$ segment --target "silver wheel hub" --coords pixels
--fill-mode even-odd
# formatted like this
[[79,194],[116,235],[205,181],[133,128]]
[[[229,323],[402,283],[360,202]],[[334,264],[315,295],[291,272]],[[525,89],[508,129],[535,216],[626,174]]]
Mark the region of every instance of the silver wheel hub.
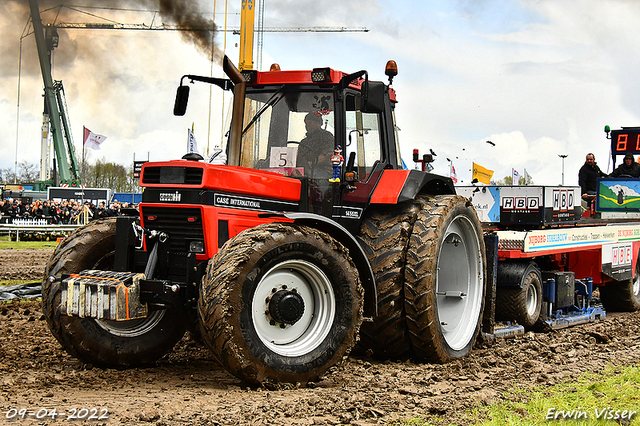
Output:
[[259,338],[269,349],[280,355],[294,357],[306,354],[317,348],[325,340],[332,328],[336,312],[336,300],[331,282],[325,273],[315,265],[306,261],[297,259],[282,262],[270,269],[262,278],[256,287],[252,300],[252,322]]
[[481,247],[473,224],[467,216],[460,215],[455,217],[446,229],[438,259],[436,283],[437,311],[443,336],[448,345],[454,350],[463,350],[474,337],[482,304],[484,281]]

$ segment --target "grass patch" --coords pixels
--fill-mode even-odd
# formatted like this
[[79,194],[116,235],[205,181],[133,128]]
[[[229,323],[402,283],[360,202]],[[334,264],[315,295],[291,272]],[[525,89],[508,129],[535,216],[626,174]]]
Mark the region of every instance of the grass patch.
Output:
[[[515,390],[504,394],[508,401],[501,402],[493,406],[477,408],[467,413],[461,424],[471,424],[479,426],[497,426],[510,425],[514,426],[547,425],[587,426],[596,425],[640,425],[640,366],[615,367],[609,366],[599,373],[587,372],[575,381],[545,387],[541,386],[528,390]],[[437,418],[423,419],[413,419],[393,424],[400,426],[430,426],[434,424],[442,425]]]
[[57,246],[57,241],[10,241],[8,236],[2,236],[0,239],[0,250],[3,249],[49,249],[54,250]]

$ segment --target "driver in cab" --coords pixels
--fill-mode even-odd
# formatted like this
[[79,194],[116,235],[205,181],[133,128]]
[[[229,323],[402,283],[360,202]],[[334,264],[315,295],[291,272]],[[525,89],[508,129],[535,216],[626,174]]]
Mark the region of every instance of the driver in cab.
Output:
[[321,114],[314,112],[309,112],[304,119],[306,131],[306,136],[301,141],[298,147],[297,160],[297,165],[303,167],[305,171],[305,175],[314,178],[327,178],[331,177],[333,168],[330,160],[334,147],[334,136],[328,131],[322,128],[323,120]]

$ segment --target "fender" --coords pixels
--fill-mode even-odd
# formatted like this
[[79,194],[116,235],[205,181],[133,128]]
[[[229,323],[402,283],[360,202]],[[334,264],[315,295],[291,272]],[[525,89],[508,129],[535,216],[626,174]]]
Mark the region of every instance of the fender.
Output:
[[417,195],[422,194],[440,195],[445,194],[456,194],[452,179],[425,172],[414,170],[400,170],[386,169],[382,174],[371,197],[370,204],[396,204],[415,199]]
[[358,270],[365,291],[364,306],[364,315],[371,317],[378,315],[378,311],[377,290],[374,275],[371,266],[365,253],[353,235],[346,230],[342,225],[330,219],[323,216],[311,213],[299,212],[289,212],[284,214],[285,217],[294,221],[294,223],[307,225],[327,233],[338,240],[347,247],[352,258]]

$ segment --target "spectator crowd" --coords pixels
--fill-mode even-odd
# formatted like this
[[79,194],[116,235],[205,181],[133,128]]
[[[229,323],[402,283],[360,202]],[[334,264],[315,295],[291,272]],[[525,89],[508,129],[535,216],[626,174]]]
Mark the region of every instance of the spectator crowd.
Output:
[[43,200],[45,201],[37,200],[32,203],[23,203],[22,200],[15,200],[10,198],[6,200],[0,199],[0,223],[12,223],[14,219],[44,219],[50,224],[85,224],[92,220],[96,220],[100,218],[116,216],[120,215],[122,209],[126,209],[134,206],[127,203],[119,203],[116,199],[107,207],[104,201],[99,202],[97,207],[91,202],[81,202],[70,200],[57,201]]

